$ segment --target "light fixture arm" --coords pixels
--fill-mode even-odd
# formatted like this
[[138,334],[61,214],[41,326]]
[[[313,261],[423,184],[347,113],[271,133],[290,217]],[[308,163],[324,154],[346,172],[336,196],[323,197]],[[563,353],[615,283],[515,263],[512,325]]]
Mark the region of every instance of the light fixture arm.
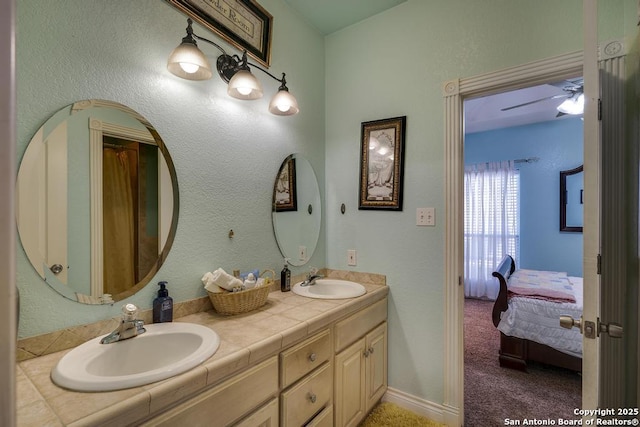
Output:
[[210,40],[200,36],[194,33],[193,30],[192,26],[193,22],[191,18],[187,18],[188,25],[186,29],[187,35],[183,40],[183,41],[187,41],[190,39],[188,38],[200,40],[208,43],[214,46],[219,50],[225,55],[227,55],[226,51],[220,46],[216,43]]
[[275,80],[281,83],[279,90],[288,90],[286,84],[285,73],[282,73],[282,78],[280,79],[268,71],[254,63],[249,62],[247,58],[247,50],[243,51],[242,58],[235,54],[231,55],[227,54],[225,50],[218,44],[208,39],[195,34],[192,27],[193,22],[190,17],[187,19],[188,25],[186,29],[187,34],[183,40],[191,43],[194,39],[208,43],[212,45],[222,52],[222,54],[217,61],[217,68],[220,76],[227,84],[235,72],[241,69],[250,71],[250,66],[260,70]]

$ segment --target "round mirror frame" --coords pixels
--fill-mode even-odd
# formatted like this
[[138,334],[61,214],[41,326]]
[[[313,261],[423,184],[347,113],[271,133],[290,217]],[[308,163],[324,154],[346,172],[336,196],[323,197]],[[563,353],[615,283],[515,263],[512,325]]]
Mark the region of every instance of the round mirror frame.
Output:
[[282,256],[286,259],[289,265],[300,267],[307,264],[315,251],[319,237],[321,224],[321,201],[319,187],[315,173],[309,161],[300,154],[291,154],[284,159],[278,171],[274,184],[272,200],[272,224],[275,238]]
[[[16,191],[16,220],[21,243],[28,259],[39,276],[53,289],[66,298],[82,303],[91,304],[106,304],[121,300],[132,295],[149,283],[165,260],[173,244],[177,227],[179,207],[179,196],[176,171],[170,155],[163,141],[153,126],[142,116],[131,108],[113,101],[93,99],[76,102],[61,109],[49,118],[36,133],[25,150],[18,173]],[[165,186],[171,194],[172,205],[165,206],[166,217],[171,216],[170,223],[167,219],[162,232],[158,231],[159,242],[164,242],[155,260],[147,272],[129,289],[114,295],[90,295],[73,288],[73,284],[68,285],[61,281],[53,280],[60,271],[56,263],[50,269],[45,260],[36,259],[41,252],[32,248],[30,243],[25,243],[28,226],[21,221],[20,212],[29,211],[27,201],[20,205],[20,187],[29,189],[32,179],[30,175],[34,169],[33,155],[30,150],[33,144],[45,142],[63,123],[65,127],[65,136],[63,144],[69,144],[69,149],[65,146],[63,154],[85,142],[89,147],[88,167],[90,178],[72,174],[65,180],[78,182],[89,181],[90,192],[102,193],[102,175],[93,170],[101,170],[103,136],[120,137],[122,133],[137,136],[148,145],[156,145],[165,163],[159,166],[171,180],[170,187]],[[90,219],[80,218],[79,223],[91,229],[88,231],[90,248],[77,250],[86,253],[102,253],[102,214],[98,214],[98,221],[94,212],[101,209],[102,197],[90,197]],[[66,127],[70,119],[81,116],[79,112],[87,112],[82,117],[88,117],[88,141],[80,141],[71,137],[67,138]],[[87,255],[90,265],[88,282],[102,284],[102,257]],[[99,116],[99,112],[127,118],[128,123],[123,124],[95,119],[91,115],[92,110],[96,112],[95,116]],[[63,158],[61,170],[70,173],[67,160]],[[158,178],[158,193],[160,193],[162,179]],[[137,123],[136,127],[125,126],[132,123]],[[77,196],[70,191],[70,198]],[[96,162],[100,163],[99,168],[94,167]],[[95,290],[97,284],[90,287]],[[163,227],[159,223],[158,230]],[[64,210],[70,210],[65,205]]]

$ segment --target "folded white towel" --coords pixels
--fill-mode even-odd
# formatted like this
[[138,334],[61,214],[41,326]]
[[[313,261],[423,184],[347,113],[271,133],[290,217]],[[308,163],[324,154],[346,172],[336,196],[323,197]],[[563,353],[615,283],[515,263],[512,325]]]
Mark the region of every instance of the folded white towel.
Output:
[[[234,288],[241,288],[243,284],[241,280],[225,272],[222,268],[218,268],[218,269],[212,272],[211,283],[217,287],[225,289],[232,292]],[[205,288],[211,292],[215,292],[215,290],[209,290],[205,284]]]
[[214,278],[212,273],[211,272],[207,272],[201,279],[202,282],[206,290],[210,292],[217,293],[223,292],[224,290],[215,284],[214,283]]

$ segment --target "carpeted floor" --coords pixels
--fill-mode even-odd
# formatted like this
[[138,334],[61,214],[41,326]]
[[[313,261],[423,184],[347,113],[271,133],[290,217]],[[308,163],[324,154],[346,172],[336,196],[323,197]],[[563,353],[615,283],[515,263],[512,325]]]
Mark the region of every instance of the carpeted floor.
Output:
[[380,402],[358,427],[445,427],[441,424],[430,420],[389,402]]
[[517,420],[532,419],[545,420],[549,418],[557,422],[558,418],[573,419],[573,409],[581,407],[581,375],[571,371],[540,365],[529,365],[527,373],[500,367],[498,362],[499,342],[499,332],[493,325],[491,319],[492,301],[466,299],[465,304],[464,331],[465,335],[464,376],[464,391],[465,427],[486,427],[506,425],[505,419]]

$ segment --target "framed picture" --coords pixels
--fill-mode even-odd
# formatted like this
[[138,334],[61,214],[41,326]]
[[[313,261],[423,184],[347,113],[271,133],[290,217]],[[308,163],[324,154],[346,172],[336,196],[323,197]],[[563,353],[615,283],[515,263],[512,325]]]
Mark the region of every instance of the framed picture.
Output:
[[361,153],[359,210],[372,209],[391,210],[402,211],[402,205],[404,160],[404,147],[406,116],[392,118],[361,123]]
[[200,24],[217,34],[242,51],[246,50],[248,54],[265,67],[269,67],[271,49],[271,40],[273,17],[261,6],[254,0],[166,0],[171,4]]
[[275,182],[273,199],[274,201],[274,208],[276,212],[293,211],[297,211],[296,169],[295,158],[290,156],[282,165]]

